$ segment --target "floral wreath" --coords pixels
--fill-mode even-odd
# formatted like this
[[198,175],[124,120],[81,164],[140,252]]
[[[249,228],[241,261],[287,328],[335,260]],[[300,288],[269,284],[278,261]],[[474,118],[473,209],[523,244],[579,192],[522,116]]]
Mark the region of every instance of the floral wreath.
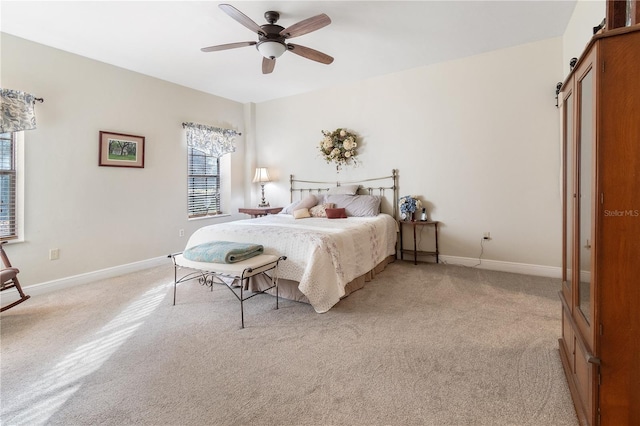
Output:
[[319,145],[320,152],[327,163],[335,162],[338,172],[342,166],[352,163],[355,167],[358,163],[357,157],[357,136],[343,128],[339,128],[332,132],[322,130],[324,137]]

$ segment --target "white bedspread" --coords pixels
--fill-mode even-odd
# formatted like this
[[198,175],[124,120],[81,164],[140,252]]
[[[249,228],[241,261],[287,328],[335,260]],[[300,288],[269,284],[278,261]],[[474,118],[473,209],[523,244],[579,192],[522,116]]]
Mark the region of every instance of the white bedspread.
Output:
[[279,277],[298,281],[300,290],[318,313],[326,312],[344,296],[347,283],[371,270],[387,257],[395,253],[397,230],[397,222],[388,214],[381,214],[375,217],[351,217],[344,219],[308,218],[295,220],[291,215],[277,214],[262,217],[207,226],[196,231],[189,239],[186,248],[213,240],[223,240],[264,245],[264,254],[287,255],[287,260],[279,264]]

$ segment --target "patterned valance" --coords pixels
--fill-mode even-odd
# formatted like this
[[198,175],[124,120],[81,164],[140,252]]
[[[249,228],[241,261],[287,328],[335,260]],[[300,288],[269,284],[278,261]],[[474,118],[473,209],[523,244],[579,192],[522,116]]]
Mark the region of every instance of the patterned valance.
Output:
[[33,95],[20,91],[8,89],[0,89],[0,133],[12,132],[35,129],[36,125],[34,106],[36,101],[42,102],[42,99],[37,98]]
[[236,148],[234,142],[235,137],[241,134],[233,130],[220,128],[189,122],[183,123],[183,127],[187,129],[187,142],[188,146],[195,148],[208,154],[214,157],[219,158],[228,153],[235,152]]

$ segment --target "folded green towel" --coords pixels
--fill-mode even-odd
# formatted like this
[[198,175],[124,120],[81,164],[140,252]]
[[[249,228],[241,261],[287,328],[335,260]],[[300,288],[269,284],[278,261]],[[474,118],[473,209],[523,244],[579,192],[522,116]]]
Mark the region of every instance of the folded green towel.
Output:
[[183,257],[192,261],[212,263],[233,263],[248,259],[263,253],[264,249],[262,245],[246,243],[241,243],[226,241],[213,241],[191,247],[183,252]]

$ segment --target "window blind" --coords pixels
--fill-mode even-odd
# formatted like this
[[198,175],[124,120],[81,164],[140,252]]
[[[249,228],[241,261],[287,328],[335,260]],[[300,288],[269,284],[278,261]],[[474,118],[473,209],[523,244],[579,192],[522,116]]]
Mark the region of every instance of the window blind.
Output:
[[0,240],[6,240],[18,238],[17,231],[16,194],[17,181],[16,158],[16,138],[14,133],[2,133],[0,136]]
[[193,147],[189,147],[188,152],[188,213],[189,217],[194,217],[221,214],[220,193],[219,158],[215,157]]

